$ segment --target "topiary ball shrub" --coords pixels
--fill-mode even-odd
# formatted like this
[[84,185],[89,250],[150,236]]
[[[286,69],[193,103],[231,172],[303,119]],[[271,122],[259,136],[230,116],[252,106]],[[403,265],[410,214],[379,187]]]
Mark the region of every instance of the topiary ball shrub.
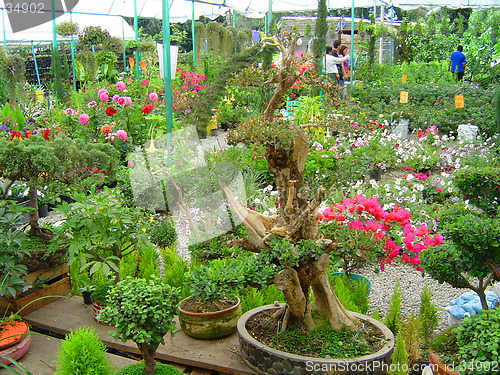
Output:
[[[145,373],[143,370],[144,366],[144,362],[138,362],[137,364],[129,365],[119,370],[115,375],[144,375]],[[155,369],[155,375],[179,375],[184,374],[172,366],[161,363],[157,363]]]
[[54,374],[61,375],[108,375],[112,374],[112,367],[106,357],[106,348],[95,332],[94,328],[85,326],[77,329],[67,335],[65,339],[61,341],[61,345],[58,351],[58,359],[57,364],[59,368]]

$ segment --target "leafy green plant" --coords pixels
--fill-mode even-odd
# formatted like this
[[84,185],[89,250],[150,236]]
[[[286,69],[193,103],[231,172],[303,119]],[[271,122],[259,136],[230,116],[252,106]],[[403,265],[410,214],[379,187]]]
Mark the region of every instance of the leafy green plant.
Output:
[[179,295],[179,290],[166,285],[158,277],[154,276],[149,280],[127,278],[117,283],[109,293],[108,304],[101,313],[102,318],[115,324],[115,330],[110,332],[112,336],[123,341],[131,340],[135,342],[140,351],[144,361],[144,374],[155,375],[155,357],[158,346],[164,343],[164,336],[168,333],[173,333],[176,329],[173,319],[177,311],[177,306]]
[[97,62],[100,66],[106,65],[109,67],[115,67],[115,66],[117,62],[117,56],[114,52],[108,51],[100,51],[95,54],[96,63]]
[[473,204],[484,210],[487,213],[491,215],[498,215],[500,196],[500,169],[493,167],[484,167],[462,169],[456,173],[455,183],[467,200],[468,198],[472,204]]
[[369,310],[369,301],[366,292],[366,283],[364,281],[359,282],[349,279],[347,275],[345,274],[340,276],[336,276],[331,280],[334,291],[344,307],[348,310],[364,314]]
[[96,286],[95,286],[93,291],[90,297],[92,301],[97,303],[102,306],[106,306],[108,302],[108,296],[112,286],[112,284],[108,282],[106,282]]
[[23,92],[22,88],[25,82],[25,73],[26,71],[24,58],[19,54],[8,54],[3,48],[0,52],[0,74],[5,78],[8,93],[8,97],[11,104],[19,103],[18,99],[23,97]]
[[61,22],[56,25],[56,33],[61,36],[65,37],[78,34],[79,30],[79,27],[77,23],[74,23],[70,21],[63,21],[65,22]]
[[488,311],[482,310],[476,316],[464,318],[462,325],[457,328],[457,343],[459,347],[458,356],[459,360],[463,361],[459,369],[461,373],[466,373],[472,375],[479,375],[496,372],[496,366],[498,366],[498,361],[500,349],[500,308],[496,308]]
[[79,40],[82,47],[90,49],[92,45],[93,46],[97,47],[102,44],[105,44],[110,37],[109,31],[103,29],[99,26],[86,26],[83,30],[79,35]]
[[459,348],[457,340],[457,327],[449,327],[442,331],[431,340],[429,344],[429,348],[430,348],[440,355],[444,363],[449,364],[454,363],[458,363],[458,354]]
[[[119,370],[115,375],[144,375],[144,365],[143,361],[138,363],[126,366]],[[155,369],[155,375],[181,375],[182,373],[173,366],[162,363],[157,363]]]
[[[117,204],[117,191],[106,188],[104,193],[97,194],[93,188],[90,196],[79,194],[74,195],[76,202],[70,205],[63,201],[61,206],[56,207],[57,211],[65,215],[66,219],[64,223],[56,229],[53,244],[63,244],[67,246],[68,262],[69,267],[74,263],[79,264],[81,271],[88,271],[90,275],[100,271],[106,276],[114,273],[118,275],[119,269],[119,262],[121,258],[135,252],[142,254],[143,250],[150,245],[145,224],[146,218],[141,211]],[[72,238],[67,238],[69,233]]]
[[8,294],[15,296],[17,290],[23,289],[24,281],[21,277],[27,273],[26,266],[18,263],[26,256],[30,253],[23,247],[23,243],[26,239],[26,235],[19,227],[21,215],[29,209],[14,204],[4,200],[0,202],[0,292],[0,296],[4,296]]
[[[176,252],[174,248],[167,247],[160,249],[161,256],[163,260],[163,275],[162,277],[165,283],[180,290],[181,299],[188,297],[190,294],[190,287],[186,280],[186,274],[189,270],[189,266],[187,262],[182,259]],[[196,263],[193,260],[192,263]]]
[[240,305],[243,313],[258,307],[265,305],[272,304],[275,302],[284,302],[283,293],[277,289],[274,285],[270,285],[262,288],[255,288],[250,286],[240,289],[233,290],[233,294],[237,295],[240,299],[241,303]]
[[397,333],[394,351],[392,355],[392,361],[388,375],[405,375],[409,372],[407,371],[408,365],[408,357],[407,352],[405,347],[405,343],[402,338],[400,332]]
[[400,330],[401,326],[401,298],[400,283],[398,279],[394,287],[394,290],[389,303],[389,310],[387,314],[384,319],[384,323],[393,333],[397,335]]
[[106,347],[100,340],[94,328],[85,326],[77,328],[74,332],[70,332],[61,342],[61,345],[58,351],[58,358],[57,362],[58,368],[55,373],[57,375],[108,375],[112,374],[112,368],[106,357]]
[[173,247],[177,239],[177,235],[172,220],[166,217],[152,217],[152,220],[150,220],[149,231],[148,231],[151,242],[160,247],[163,248]]
[[434,331],[438,325],[438,320],[437,309],[435,305],[432,301],[432,291],[427,283],[421,293],[420,300],[420,308],[418,316],[420,325],[419,332],[425,343],[429,342],[432,336],[434,336]]

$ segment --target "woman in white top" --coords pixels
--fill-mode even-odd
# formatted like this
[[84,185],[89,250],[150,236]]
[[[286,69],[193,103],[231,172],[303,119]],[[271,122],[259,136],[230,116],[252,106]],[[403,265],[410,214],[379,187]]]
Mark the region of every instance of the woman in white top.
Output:
[[343,63],[341,62],[348,60],[349,56],[350,55],[347,55],[343,57],[336,57],[332,55],[332,50],[334,49],[330,46],[326,46],[325,67],[325,72],[327,76],[333,79],[339,79],[340,77],[337,66],[337,64]]

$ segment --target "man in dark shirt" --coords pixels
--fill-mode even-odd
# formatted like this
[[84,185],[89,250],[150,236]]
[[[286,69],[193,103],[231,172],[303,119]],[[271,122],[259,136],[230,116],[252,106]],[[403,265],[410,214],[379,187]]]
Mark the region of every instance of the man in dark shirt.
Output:
[[[337,68],[338,72],[337,77],[337,83],[340,87],[341,88],[340,95],[340,99],[342,100],[344,96],[344,89],[345,81],[343,76],[342,63],[338,64],[337,63]],[[338,53],[340,49],[341,43],[339,40],[335,40],[333,44],[333,46],[332,55],[335,57],[339,57]]]

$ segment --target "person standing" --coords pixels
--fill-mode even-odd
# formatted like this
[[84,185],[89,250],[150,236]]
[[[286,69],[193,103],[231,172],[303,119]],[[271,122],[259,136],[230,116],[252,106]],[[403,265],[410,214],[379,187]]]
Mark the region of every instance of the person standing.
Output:
[[463,80],[464,73],[465,69],[466,58],[462,51],[463,51],[463,46],[458,44],[457,50],[451,54],[448,68],[448,72],[451,72],[454,76],[456,72],[456,78],[457,82]]
[[[348,61],[347,60],[342,63],[342,66],[344,81],[349,81],[350,77],[350,73]],[[347,54],[348,47],[344,45],[343,44],[340,48],[340,56],[345,57]]]
[[338,82],[341,76],[338,66],[349,59],[349,55],[345,56],[341,58],[333,56],[333,50],[332,46],[326,46],[325,51],[326,51],[325,62],[325,72],[328,77],[333,80],[334,78],[338,85]]
[[[340,99],[342,100],[344,95],[343,94],[343,90],[345,83],[344,76],[342,70],[342,63],[338,63],[337,66],[338,74],[337,79],[337,83],[340,87],[341,88],[341,92]],[[341,44],[339,40],[335,40],[333,45],[332,54],[334,57],[339,58],[340,48]]]

